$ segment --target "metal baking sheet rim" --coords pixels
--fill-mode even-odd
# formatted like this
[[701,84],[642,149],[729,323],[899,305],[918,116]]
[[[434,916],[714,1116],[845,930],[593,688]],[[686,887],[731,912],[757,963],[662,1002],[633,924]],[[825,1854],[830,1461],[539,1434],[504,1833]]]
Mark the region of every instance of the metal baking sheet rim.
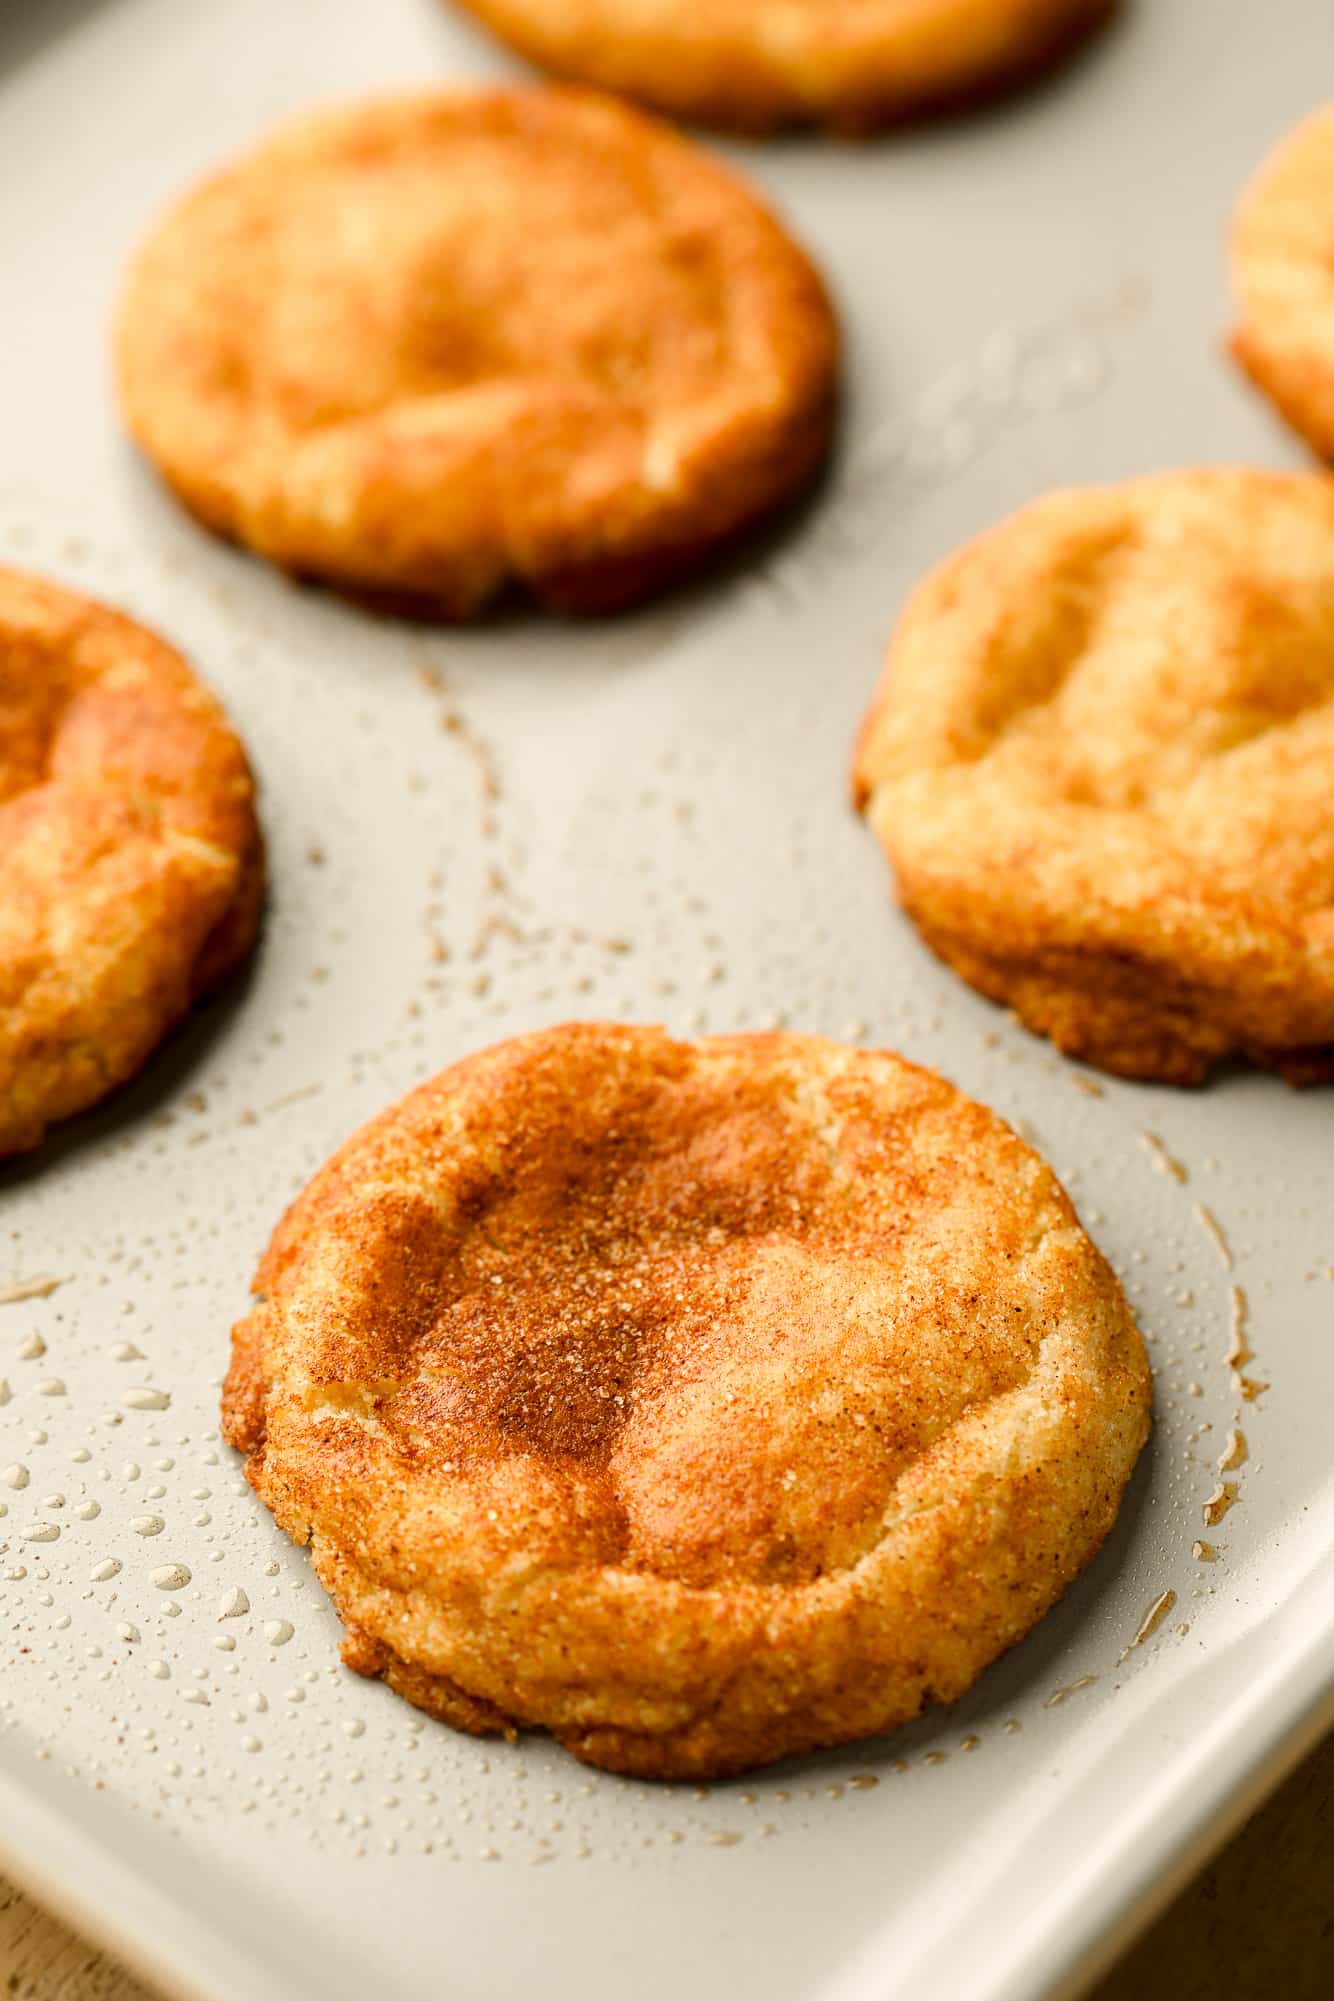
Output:
[[[1301,1655],[1279,1664],[1268,1678],[1249,1684],[1233,1707],[1220,1711],[1161,1774],[1157,1795],[1145,1799],[1137,1820],[1120,1822],[1112,1842],[1093,1853],[1022,1939],[1007,1942],[1002,1928],[989,1937],[990,1977],[968,1989],[972,2001],[1071,2001],[1135,1939],[1334,1724],[1334,1621],[1312,1627]],[[0,1769],[0,1864],[19,1886],[150,1982],[184,2001],[292,2001],[289,1974],[247,1951],[232,1929],[224,1930],[189,1893],[162,1891],[117,1857],[109,1834],[92,1833],[81,1824],[80,1810],[40,1798],[36,1786]],[[891,1992],[893,1973],[875,1944],[834,1991],[838,2001],[868,2001]],[[1298,1598],[1313,1610],[1334,1591],[1333,1556],[1307,1578]],[[928,1959],[912,1970],[918,1981],[940,1979]]]

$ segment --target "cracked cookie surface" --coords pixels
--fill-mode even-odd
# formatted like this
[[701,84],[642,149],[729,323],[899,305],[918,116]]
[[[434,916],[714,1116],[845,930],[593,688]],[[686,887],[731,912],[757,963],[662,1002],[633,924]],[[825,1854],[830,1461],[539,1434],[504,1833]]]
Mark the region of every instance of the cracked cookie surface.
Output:
[[855,757],[854,794],[894,865],[901,902],[930,947],[966,979],[1070,1054],[1127,1076],[1196,1084],[1224,1059],[1245,1058],[1303,1082],[1334,1074],[1334,486],[1315,476],[1220,470],[1159,475],[1119,486],[1054,493],[1022,510],[947,560],[915,591],[899,623]]
[[302,116],[188,194],[153,228],[133,264],[120,314],[117,345],[122,406],[131,432],[182,500],[207,524],[293,572],[430,616],[469,618],[513,587],[560,611],[598,612],[633,602],[689,570],[808,482],[826,453],[832,421],[838,333],[821,281],[801,250],[740,179],[659,122],[590,92],[514,89],[405,96]]
[[1043,1614],[1102,1543],[1148,1426],[1148,1364],[1121,1290],[1047,1167],[999,1119],[936,1077],[890,1056],[787,1033],[674,1042],[659,1030],[580,1024],[503,1042],[445,1071],[356,1135],[301,1194],[276,1232],[255,1283],[260,1303],[236,1329],[223,1418],[257,1491],[310,1556],[349,1630],[347,1661],[464,1730],[545,1727],[588,1762],[653,1777],[719,1774],[882,1730],[957,1694]]
[[257,928],[262,890],[261,845],[248,762],[219,705],[166,643],[122,615],[33,576],[5,570],[0,571],[0,1156],[36,1146],[50,1123],[90,1106],[137,1071],[198,996],[232,970],[248,952]]

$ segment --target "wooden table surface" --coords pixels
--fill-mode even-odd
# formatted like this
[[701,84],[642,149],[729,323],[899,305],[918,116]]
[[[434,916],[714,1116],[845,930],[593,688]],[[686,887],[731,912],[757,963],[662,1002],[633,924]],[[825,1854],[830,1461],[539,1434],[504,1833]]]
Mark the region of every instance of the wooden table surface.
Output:
[[[1330,2001],[1334,1994],[1334,1741],[1333,1734],[1241,1830],[1215,1862],[1186,1890],[1086,2001],[1192,2001],[1196,1995],[1225,1994],[1228,2001]],[[158,1997],[0,1879],[0,1994],[14,2001],[160,2001]]]

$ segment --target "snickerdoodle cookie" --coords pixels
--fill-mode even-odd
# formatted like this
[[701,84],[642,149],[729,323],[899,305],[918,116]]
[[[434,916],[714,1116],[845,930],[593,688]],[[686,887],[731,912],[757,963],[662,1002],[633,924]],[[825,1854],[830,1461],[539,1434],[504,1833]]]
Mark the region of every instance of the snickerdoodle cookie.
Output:
[[520,1037],[450,1067],[351,1138],[279,1224],[256,1280],[258,1304],[236,1329],[223,1418],[254,1487],[310,1557],[349,1631],[344,1658],[447,1722],[478,1733],[544,1726],[582,1760],[646,1777],[720,1774],[885,1729],[959,1693],[1052,1605],[1103,1542],[1148,1428],[1149,1379],[1143,1346],[1120,1288],[1048,1167],[992,1113],[899,1058],[793,1034],[724,1036],[683,1044],[654,1029],[580,1024]]
[[1292,426],[1322,457],[1334,461],[1334,104],[1303,122],[1266,160],[1243,195],[1234,220],[1231,263],[1240,319],[1231,344],[1236,359]]
[[811,479],[829,444],[837,353],[836,325],[818,274],[776,219],[735,175],[654,119],[596,94],[544,88],[402,96],[300,117],[186,195],[148,235],[130,274],[117,331],[121,401],[130,430],[181,498],[204,522],[294,572],[435,616],[467,618],[515,584],[552,608],[589,613],[630,603],[691,568]]
[[247,759],[218,704],[165,642],[129,619],[38,578],[0,570],[0,1156],[37,1145],[49,1123],[92,1105],[137,1070],[198,996],[232,970],[249,950],[257,928],[262,889],[261,844]]
[[854,791],[893,864],[903,905],[932,949],[967,980],[1069,1053],[1126,1076],[1196,1084],[1222,1059],[1242,1056],[1301,1082],[1334,1072],[1334,484],[1317,476],[1211,469],[1160,475],[1117,486],[1055,493],[1031,504],[952,556],[918,587],[901,618],[856,755]]
[[816,123],[852,133],[872,130],[914,115],[990,96],[1026,80],[1056,62],[1112,13],[1117,0],[716,0],[703,8],[684,0],[458,0],[460,4],[532,61],[558,74],[635,97],[674,115],[734,130],[760,131],[787,124]]

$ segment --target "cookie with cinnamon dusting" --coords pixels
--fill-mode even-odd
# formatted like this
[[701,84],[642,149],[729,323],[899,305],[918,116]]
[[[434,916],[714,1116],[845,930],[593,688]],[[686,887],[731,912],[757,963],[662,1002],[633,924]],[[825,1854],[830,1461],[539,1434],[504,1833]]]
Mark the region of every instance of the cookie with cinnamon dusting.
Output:
[[836,326],[820,278],[782,226],[735,175],[657,121],[589,92],[517,89],[409,95],[303,116],[189,193],[152,229],[133,266],[121,310],[117,343],[121,401],[130,430],[186,505],[207,524],[292,572],[424,614],[466,619],[513,586],[558,610],[596,613],[633,602],[691,569],[810,480],[829,445],[837,351]]
[[1334,462],[1334,106],[1328,105],[1303,122],[1264,160],[1238,204],[1232,232],[1231,266],[1240,319],[1231,344],[1236,360],[1287,421],[1323,459]]
[[0,570],[0,1155],[36,1146],[50,1123],[91,1105],[138,1070],[193,1002],[243,960],[256,934],[262,890],[261,846],[247,757],[217,703],[164,641],[126,617],[36,577]]
[[543,1727],[588,1763],[647,1776],[713,1776],[883,1730],[956,1695],[1047,1610],[1102,1543],[1148,1428],[1149,1380],[1143,1346],[1120,1288],[1050,1171],[997,1117],[901,1059],[798,1035],[738,1035],[682,1044],[656,1029],[577,1024],[510,1040],[448,1069],[352,1138],[290,1208],[259,1267],[256,1308],[237,1326],[223,1403],[226,1438],[246,1454],[249,1480],[310,1557],[349,1631],[344,1659],[456,1727],[477,1732]]
[[789,124],[823,124],[839,132],[864,133],[916,115],[988,99],[1033,77],[1065,56],[1113,12],[1116,0],[835,0],[714,0],[705,8],[680,0],[458,0],[461,5],[531,60],[560,75],[632,96],[678,117],[751,133]]
[[900,620],[855,758],[854,792],[894,866],[901,901],[928,944],[965,979],[1071,1054],[1123,1075],[1192,1085],[1225,1059],[1246,1058],[1301,1083],[1334,1073],[1334,484],[1316,476],[1212,470],[1161,475],[1106,488],[1054,493],[1020,511],[950,558],[918,587]]

